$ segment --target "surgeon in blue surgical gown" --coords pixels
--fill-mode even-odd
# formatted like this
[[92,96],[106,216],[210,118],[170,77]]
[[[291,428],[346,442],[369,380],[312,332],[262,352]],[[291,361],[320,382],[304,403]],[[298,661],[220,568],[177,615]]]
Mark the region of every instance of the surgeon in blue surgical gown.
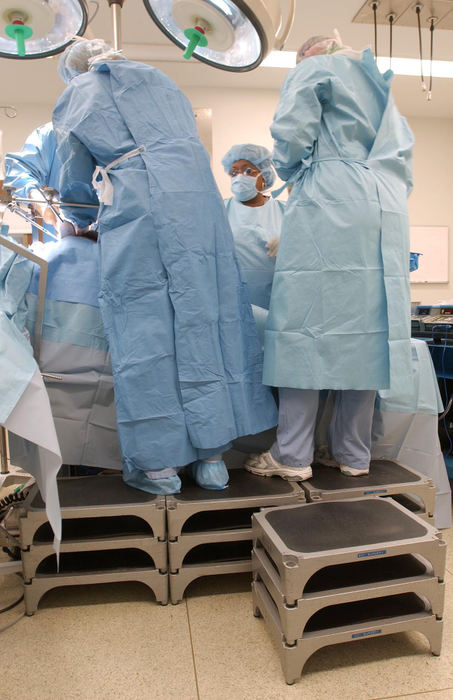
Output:
[[[46,230],[42,238],[43,242],[54,240],[56,236],[56,227],[57,221],[54,213],[46,205],[42,204],[43,196],[38,188],[47,187],[59,190],[60,162],[56,151],[57,145],[51,122],[37,128],[31,133],[20,151],[7,153],[5,157],[5,173],[4,187],[8,187],[14,190],[14,194],[20,197],[38,200],[32,207],[34,214],[43,219],[43,226]],[[39,230],[32,225],[33,240],[37,241],[39,237]]]
[[410,382],[411,368],[409,269],[409,224],[406,199],[411,188],[411,161],[413,138],[407,124],[396,109],[390,92],[391,72],[381,75],[369,49],[359,53],[344,48],[331,37],[312,37],[298,51],[298,63],[285,80],[271,130],[274,140],[274,162],[279,176],[293,186],[284,217],[265,335],[264,383],[280,388],[279,427],[276,441],[269,452],[252,456],[247,466],[253,473],[303,479],[311,477],[315,426],[320,389],[336,390],[334,413],[330,425],[328,462],[350,476],[360,476],[369,472],[372,421],[376,391],[390,388],[398,394]]
[[[242,281],[223,204],[210,169],[209,158],[198,137],[190,103],[172,81],[154,67],[121,59],[100,40],[75,42],[61,57],[59,71],[68,86],[56,104],[53,119],[62,165],[60,188],[62,200],[94,204],[98,201],[92,183],[93,170],[100,201],[99,230],[101,261],[101,309],[111,352],[120,445],[123,458],[123,478],[131,484],[154,493],[173,493],[181,488],[177,470],[186,464],[199,485],[216,489],[225,488],[229,476],[220,455],[235,437],[264,430],[276,424],[276,409],[269,389],[263,386],[261,350],[246,289]],[[65,207],[65,215],[82,229],[93,221],[93,210]]]

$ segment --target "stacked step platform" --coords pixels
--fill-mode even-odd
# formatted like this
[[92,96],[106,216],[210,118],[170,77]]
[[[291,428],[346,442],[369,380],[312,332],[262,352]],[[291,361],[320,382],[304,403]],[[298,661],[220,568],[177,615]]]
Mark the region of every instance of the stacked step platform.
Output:
[[168,535],[170,600],[174,604],[180,602],[188,585],[197,578],[208,575],[247,572],[251,571],[252,530],[251,515],[264,507],[305,503],[304,493],[298,484],[278,479],[265,479],[255,476],[241,469],[231,469],[229,487],[220,491],[208,491],[199,487],[184,476],[181,493],[167,497],[167,527]]
[[372,495],[386,498],[390,496],[406,508],[434,526],[435,487],[431,479],[416,471],[393,460],[380,459],[371,461],[369,474],[354,478],[342,474],[339,469],[315,463],[313,467],[313,474],[312,478],[302,483],[308,502],[328,501],[367,497]]
[[438,655],[441,649],[445,562],[446,547],[437,530],[393,500],[370,496],[355,500],[333,500],[265,510],[253,515],[253,607],[255,616],[262,616],[278,649],[286,682],[291,685],[299,678],[305,663],[312,654],[323,646],[405,631],[419,631],[428,638],[433,654]]
[[36,612],[41,597],[48,591],[56,587],[126,581],[140,581],[151,589],[160,604],[168,603],[168,566],[166,532],[165,497],[152,495],[127,486],[119,475],[95,476],[57,479],[62,517],[62,536],[59,567],[53,545],[53,535],[45,513],[45,506],[36,488],[28,495],[23,516],[19,520],[24,582],[25,613],[30,616]]
[[171,593],[171,602],[179,603],[188,584],[200,576],[228,573],[251,572],[252,529],[250,516],[263,507],[305,503],[305,494],[298,484],[276,479],[262,479],[240,469],[231,469],[229,487],[221,491],[208,491],[199,487],[190,479],[184,476],[181,494],[166,497],[149,494],[127,486],[119,474],[57,479],[62,517],[62,533],[59,567],[53,545],[53,535],[46,516],[45,506],[36,488],[28,496],[19,522],[26,609],[27,616],[35,613],[41,598],[47,591],[62,586],[128,581],[140,581],[152,589],[158,602],[165,605]]

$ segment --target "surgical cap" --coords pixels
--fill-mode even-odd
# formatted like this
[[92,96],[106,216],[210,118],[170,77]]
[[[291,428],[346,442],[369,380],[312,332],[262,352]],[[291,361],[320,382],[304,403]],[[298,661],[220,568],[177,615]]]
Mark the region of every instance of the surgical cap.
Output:
[[326,36],[318,35],[310,38],[302,44],[297,53],[296,59],[296,63],[299,63],[302,59],[321,54],[331,54],[344,48],[337,40],[336,38]]
[[63,81],[67,83],[76,76],[89,70],[91,59],[99,55],[110,51],[110,46],[101,39],[94,39],[92,40],[77,40],[66,49],[59,60],[58,67],[58,72]]
[[221,162],[226,172],[230,175],[233,163],[239,160],[247,160],[259,169],[265,182],[266,188],[270,188],[273,184],[276,176],[273,164],[271,152],[265,147],[253,144],[236,144],[226,153]]

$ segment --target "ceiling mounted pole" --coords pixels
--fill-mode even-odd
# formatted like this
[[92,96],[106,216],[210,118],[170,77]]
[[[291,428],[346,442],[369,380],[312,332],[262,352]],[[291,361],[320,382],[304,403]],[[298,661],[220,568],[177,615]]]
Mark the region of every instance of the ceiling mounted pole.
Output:
[[377,35],[377,10],[379,6],[379,2],[378,0],[374,0],[370,5],[373,11],[374,21],[374,34],[375,52],[374,50],[375,56],[376,61],[378,56]]
[[124,4],[124,0],[106,0],[111,8],[112,12],[113,30],[113,48],[117,51],[121,49],[122,40],[121,25],[121,12]]
[[429,86],[427,98],[428,101],[431,101],[432,97],[433,71],[433,53],[434,37],[434,33],[435,23],[437,19],[436,17],[429,17],[430,27],[430,73]]
[[392,13],[391,13],[387,16],[388,22],[389,20],[390,32],[389,46],[390,62],[390,70],[392,66],[393,46],[393,26],[396,16]]
[[425,91],[427,90],[426,84],[424,79],[423,64],[423,51],[422,42],[421,19],[421,11],[423,7],[423,3],[417,3],[413,8],[416,13],[417,18],[419,45],[420,66],[421,84],[422,90]]

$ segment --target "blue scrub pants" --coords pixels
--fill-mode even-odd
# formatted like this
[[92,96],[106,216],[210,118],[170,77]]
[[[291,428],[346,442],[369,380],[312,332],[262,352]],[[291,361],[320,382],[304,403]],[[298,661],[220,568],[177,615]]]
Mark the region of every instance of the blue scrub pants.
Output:
[[[371,431],[376,393],[375,391],[342,390],[333,392],[333,412],[329,425],[328,433],[329,451],[334,460],[342,464],[358,469],[368,469],[370,461]],[[319,390],[280,388],[279,393],[279,422],[277,432],[277,438],[270,451],[273,457],[282,464],[295,467],[312,465],[314,456],[316,423],[319,404]]]

